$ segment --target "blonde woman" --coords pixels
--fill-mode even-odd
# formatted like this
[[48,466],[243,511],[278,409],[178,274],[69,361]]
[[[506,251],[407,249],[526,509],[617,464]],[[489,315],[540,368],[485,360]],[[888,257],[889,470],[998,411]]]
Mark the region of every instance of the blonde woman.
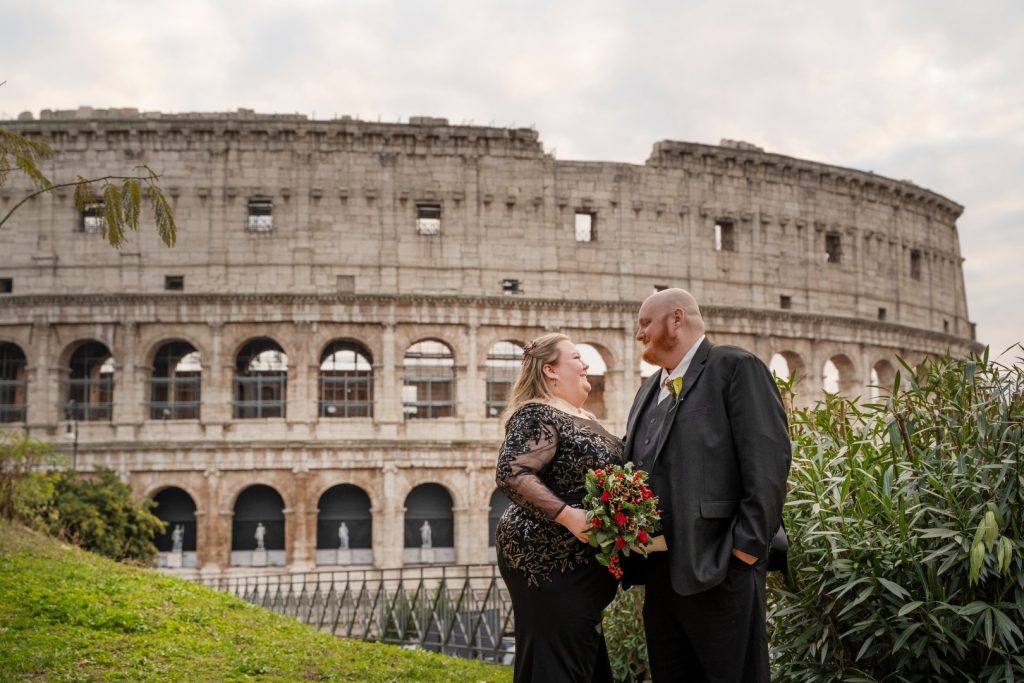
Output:
[[623,441],[607,432],[583,406],[591,389],[586,375],[588,367],[569,338],[561,334],[547,334],[525,345],[522,369],[514,385],[505,414],[505,439],[498,455],[496,482],[513,502],[501,518],[495,535],[499,568],[511,595],[515,619],[516,655],[513,680],[517,683],[546,681],[587,683],[611,681],[611,671],[601,625],[601,613],[614,596],[617,582],[609,572],[595,561],[595,549],[587,544],[588,524],[580,507],[584,494],[584,476],[588,470],[622,463]]

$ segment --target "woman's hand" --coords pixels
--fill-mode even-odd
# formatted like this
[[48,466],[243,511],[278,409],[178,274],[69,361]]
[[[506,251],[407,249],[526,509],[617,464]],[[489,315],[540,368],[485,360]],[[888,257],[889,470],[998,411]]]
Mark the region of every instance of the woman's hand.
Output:
[[571,531],[576,538],[585,544],[589,542],[590,525],[587,523],[586,514],[583,510],[566,505],[556,517],[555,521]]

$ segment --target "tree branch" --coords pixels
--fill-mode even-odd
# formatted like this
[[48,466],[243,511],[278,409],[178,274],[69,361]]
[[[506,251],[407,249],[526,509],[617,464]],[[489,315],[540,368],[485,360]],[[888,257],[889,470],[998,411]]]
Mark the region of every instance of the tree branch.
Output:
[[48,192],[61,188],[77,186],[83,183],[89,184],[111,180],[153,180],[160,177],[159,175],[137,176],[125,176],[110,175],[101,177],[54,184],[31,193],[23,198],[8,211],[0,221],[0,230],[4,225],[14,212],[25,203],[35,197]]

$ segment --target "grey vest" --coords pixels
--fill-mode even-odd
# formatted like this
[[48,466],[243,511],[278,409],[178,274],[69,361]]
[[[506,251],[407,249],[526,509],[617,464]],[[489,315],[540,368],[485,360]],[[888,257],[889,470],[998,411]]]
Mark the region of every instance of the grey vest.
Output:
[[657,401],[658,393],[653,397],[647,404],[635,423],[635,435],[633,439],[632,454],[634,464],[639,469],[650,470],[654,463],[660,433],[665,424],[670,409],[673,403],[671,396],[660,402]]

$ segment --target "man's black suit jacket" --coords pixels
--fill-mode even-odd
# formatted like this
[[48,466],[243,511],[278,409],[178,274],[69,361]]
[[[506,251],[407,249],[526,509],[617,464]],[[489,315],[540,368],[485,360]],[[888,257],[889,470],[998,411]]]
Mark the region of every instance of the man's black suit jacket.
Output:
[[[683,388],[660,429],[654,464],[644,466],[649,472],[649,482],[663,509],[662,524],[668,547],[671,584],[678,595],[690,595],[710,589],[724,580],[733,546],[765,562],[772,537],[779,528],[791,456],[786,416],[776,383],[764,363],[751,353],[733,346],[715,345],[705,339],[697,350],[683,378]],[[629,414],[625,450],[626,461],[632,460],[632,437],[636,420],[648,402],[658,400],[661,373],[656,373],[641,386]],[[642,583],[642,563],[633,562],[633,576],[627,567],[627,582]]]

